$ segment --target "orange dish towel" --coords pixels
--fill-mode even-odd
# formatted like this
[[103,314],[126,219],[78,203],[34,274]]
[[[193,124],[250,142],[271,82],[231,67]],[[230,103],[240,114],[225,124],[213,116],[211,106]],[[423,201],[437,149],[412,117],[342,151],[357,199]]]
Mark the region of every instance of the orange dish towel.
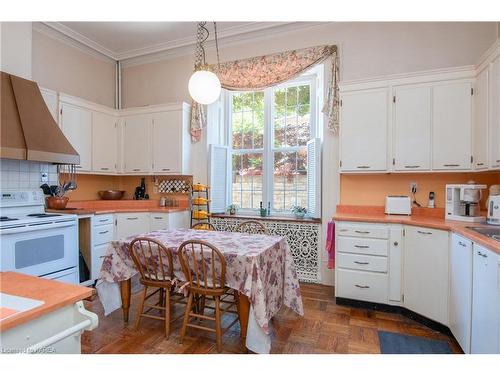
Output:
[[327,225],[326,251],[328,252],[328,269],[334,269],[335,267],[335,224],[333,221],[329,221]]

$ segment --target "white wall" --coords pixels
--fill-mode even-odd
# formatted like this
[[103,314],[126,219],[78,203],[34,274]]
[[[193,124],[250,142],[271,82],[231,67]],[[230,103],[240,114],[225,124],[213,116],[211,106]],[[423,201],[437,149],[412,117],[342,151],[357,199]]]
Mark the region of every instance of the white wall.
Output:
[[0,22],[0,70],[8,73],[28,79],[32,78],[32,63],[31,59],[32,47],[32,26],[31,22]]

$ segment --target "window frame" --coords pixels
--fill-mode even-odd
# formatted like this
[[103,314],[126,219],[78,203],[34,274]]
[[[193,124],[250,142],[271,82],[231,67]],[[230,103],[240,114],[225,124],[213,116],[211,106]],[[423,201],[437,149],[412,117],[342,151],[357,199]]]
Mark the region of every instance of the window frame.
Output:
[[[229,204],[232,204],[233,190],[232,177],[232,158],[234,154],[243,154],[262,153],[262,201],[265,208],[267,208],[267,202],[271,202],[272,212],[273,216],[292,216],[291,210],[277,211],[273,210],[274,182],[274,156],[275,152],[296,152],[302,150],[307,150],[307,144],[300,146],[274,147],[274,133],[273,122],[275,113],[274,100],[274,91],[293,86],[298,86],[302,84],[309,84],[310,88],[310,139],[321,137],[320,130],[320,123],[319,109],[320,99],[318,93],[321,89],[320,76],[316,70],[314,70],[289,81],[261,90],[232,91],[224,90],[225,116],[225,140],[228,147],[229,157],[231,161],[227,188],[228,190]],[[257,91],[264,91],[264,123],[263,148],[255,149],[233,149],[232,136],[232,98],[234,94],[247,93]],[[255,209],[240,208],[240,212],[250,214],[259,212]]]

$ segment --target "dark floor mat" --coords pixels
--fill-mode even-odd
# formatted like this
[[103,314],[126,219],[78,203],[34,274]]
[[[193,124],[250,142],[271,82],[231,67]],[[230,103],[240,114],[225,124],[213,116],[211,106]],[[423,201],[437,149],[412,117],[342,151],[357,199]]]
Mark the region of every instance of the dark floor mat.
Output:
[[431,339],[420,337],[382,331],[378,332],[380,343],[380,349],[382,354],[452,354],[452,351],[448,342],[444,340]]

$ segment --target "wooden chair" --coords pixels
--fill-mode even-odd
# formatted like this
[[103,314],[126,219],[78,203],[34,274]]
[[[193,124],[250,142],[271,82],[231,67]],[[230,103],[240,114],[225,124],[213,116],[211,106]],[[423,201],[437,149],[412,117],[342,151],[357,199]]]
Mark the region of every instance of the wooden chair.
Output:
[[268,235],[269,233],[267,229],[261,222],[254,220],[249,220],[243,222],[236,226],[235,231],[238,232],[252,234],[263,234]]
[[[182,342],[186,332],[187,327],[191,327],[216,333],[216,343],[217,351],[220,353],[222,349],[222,335],[239,320],[238,316],[222,332],[221,323],[221,319],[222,313],[238,313],[234,310],[230,310],[231,306],[237,305],[238,301],[238,292],[225,286],[225,281],[226,263],[223,254],[214,246],[204,241],[196,240],[189,240],[182,243],[179,248],[178,253],[183,272],[188,283],[187,286],[189,293],[188,300],[180,336]],[[215,323],[215,329],[210,327],[194,324],[196,319],[211,321]],[[207,298],[213,299],[215,307],[207,306],[205,302]],[[205,309],[213,309],[215,313],[214,316],[204,314]],[[221,308],[222,303],[226,304],[225,308]],[[227,300],[228,296],[232,300]]]
[[217,230],[213,224],[209,223],[197,223],[192,226],[191,229],[199,230],[216,231],[218,231]]
[[[184,298],[179,295],[177,299],[173,298],[172,289],[172,281],[174,280],[173,263],[173,259],[171,251],[154,239],[143,237],[133,239],[129,246],[130,253],[136,267],[140,273],[140,281],[144,288],[139,306],[135,328],[138,329],[142,317],[146,317],[165,321],[165,337],[169,337],[171,321],[178,319],[182,316],[173,319],[170,316],[170,307],[171,303],[181,302]],[[159,303],[154,305],[146,304],[146,301],[159,292]],[[164,316],[158,316],[147,313],[153,309],[164,311]],[[159,288],[148,295],[148,288]],[[149,309],[144,311],[145,306]]]

